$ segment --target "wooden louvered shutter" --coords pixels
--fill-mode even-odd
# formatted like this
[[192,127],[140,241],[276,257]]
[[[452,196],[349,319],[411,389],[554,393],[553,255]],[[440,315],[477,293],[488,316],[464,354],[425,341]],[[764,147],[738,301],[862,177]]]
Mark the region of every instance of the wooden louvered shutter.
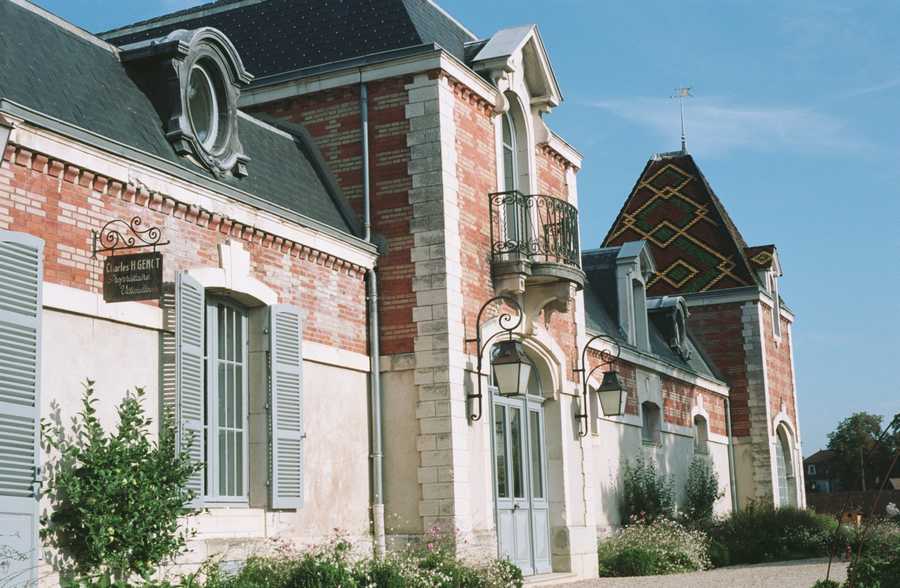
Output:
[[5,585],[5,581],[23,585],[34,578],[37,551],[36,538],[39,485],[40,360],[41,338],[43,241],[30,235],[0,230],[0,556],[12,565],[0,567],[0,584]]
[[304,426],[302,360],[302,328],[300,311],[295,307],[287,305],[270,306],[269,331],[270,366],[269,407],[270,479],[269,484],[271,507],[277,509],[295,509],[303,506],[304,464]]
[[[176,365],[175,417],[177,426],[179,447],[188,447],[191,459],[202,463],[205,455],[205,439],[203,423],[204,409],[204,327],[205,301],[204,289],[199,282],[183,272],[176,275],[175,313]],[[192,505],[201,504],[204,489],[203,483],[206,472],[205,468],[194,473],[187,486],[194,491],[196,498]]]

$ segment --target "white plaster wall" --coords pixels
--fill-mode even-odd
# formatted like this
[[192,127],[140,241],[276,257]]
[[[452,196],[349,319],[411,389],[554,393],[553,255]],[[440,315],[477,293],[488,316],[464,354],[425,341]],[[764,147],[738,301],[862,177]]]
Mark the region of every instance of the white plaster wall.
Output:
[[[304,364],[305,393],[304,400],[306,434],[305,459],[305,505],[299,511],[270,512],[263,508],[213,508],[184,522],[198,532],[176,569],[189,569],[212,555],[222,555],[225,561],[236,560],[271,548],[265,538],[280,536],[301,544],[322,542],[339,530],[363,548],[370,543],[370,485],[368,375],[364,372],[306,360]],[[67,425],[80,408],[82,382],[86,377],[95,380],[98,414],[105,427],[112,429],[116,425],[115,409],[127,389],[142,385],[147,393],[145,403],[148,415],[156,422],[159,411],[159,332],[95,318],[48,310],[44,313],[42,337],[42,417],[50,416],[52,401],[59,403],[62,420]],[[261,421],[254,419],[251,429],[251,442],[266,431]],[[265,492],[265,481],[255,474],[250,484],[254,492]],[[251,386],[251,402],[261,399],[259,379],[254,377]],[[265,460],[265,453],[251,455],[255,461]]]
[[158,392],[159,370],[159,336],[157,331],[122,324],[100,319],[49,310],[44,310],[42,327],[41,417],[51,416],[51,403],[58,403],[62,419],[66,425],[80,409],[84,380],[89,379],[95,380],[96,406],[100,421],[108,430],[115,427],[117,421],[115,409],[128,390],[143,387],[146,393],[145,407],[148,415],[155,423],[159,414]]
[[386,531],[388,535],[401,535],[418,534],[422,532],[419,510],[420,495],[418,477],[419,453],[417,449],[418,423],[416,417],[417,392],[414,380],[415,370],[409,369],[401,371],[382,372],[383,436],[384,458],[383,471]]
[[[658,447],[643,445],[640,427],[601,419],[592,439],[592,447],[594,471],[594,510],[598,534],[604,535],[621,525],[622,469],[627,460],[633,460],[642,453],[656,462],[659,472],[672,477],[677,505],[682,509],[685,499],[685,488],[690,464],[694,456],[693,438],[665,431],[661,432],[661,443]],[[727,445],[709,442],[709,455],[718,476],[720,490],[725,490],[725,495],[716,501],[715,512],[720,515],[731,510],[731,502]]]

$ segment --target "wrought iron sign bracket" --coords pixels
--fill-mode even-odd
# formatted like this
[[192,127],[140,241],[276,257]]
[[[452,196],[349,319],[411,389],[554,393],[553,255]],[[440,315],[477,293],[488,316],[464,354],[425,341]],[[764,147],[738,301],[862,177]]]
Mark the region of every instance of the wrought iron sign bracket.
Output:
[[[610,366],[617,362],[621,353],[621,346],[615,339],[607,335],[600,334],[594,336],[587,341],[581,353],[581,367],[577,367],[573,369],[573,373],[580,373],[582,381],[582,404],[581,411],[574,416],[583,423],[578,434],[582,437],[586,436],[589,429],[588,414],[588,381],[593,374],[599,369]],[[586,361],[586,356],[591,344],[597,340],[601,340],[612,344],[614,348],[612,352],[606,349],[600,350],[600,363],[589,370]]]
[[92,230],[92,259],[96,259],[98,253],[108,253],[123,250],[150,248],[155,252],[157,247],[167,245],[169,241],[161,241],[162,235],[159,227],[142,228],[143,222],[140,217],[135,216],[128,222],[121,219],[115,219],[108,222],[98,231]]
[[[464,339],[466,344],[475,343],[477,350],[476,372],[477,382],[477,392],[466,394],[467,401],[472,401],[477,407],[477,412],[470,413],[469,418],[473,421],[479,420],[482,415],[482,378],[487,375],[482,372],[482,363],[484,352],[490,342],[497,337],[506,334],[512,341],[514,331],[522,324],[524,313],[519,303],[514,299],[506,295],[502,295],[492,298],[483,304],[477,316],[476,325],[476,337]],[[486,339],[482,340],[482,316],[485,310],[495,302],[503,302],[514,308],[517,313],[515,317],[505,311],[498,318],[498,324],[501,330],[495,333]]]

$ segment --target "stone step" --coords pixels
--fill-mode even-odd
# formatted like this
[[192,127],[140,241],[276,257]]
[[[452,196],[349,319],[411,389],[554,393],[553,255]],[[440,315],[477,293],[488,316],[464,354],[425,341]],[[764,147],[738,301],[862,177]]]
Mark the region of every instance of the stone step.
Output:
[[552,573],[529,576],[524,578],[524,586],[532,587],[551,586],[567,584],[575,582],[579,580],[578,576],[571,572],[560,572],[556,573]]

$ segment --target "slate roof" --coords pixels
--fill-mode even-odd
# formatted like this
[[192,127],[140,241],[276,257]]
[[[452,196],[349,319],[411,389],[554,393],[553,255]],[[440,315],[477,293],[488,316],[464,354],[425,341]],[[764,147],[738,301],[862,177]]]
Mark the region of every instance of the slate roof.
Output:
[[649,295],[684,294],[758,285],[756,275],[746,254],[748,247],[740,232],[690,154],[680,151],[656,156],[648,162],[603,242],[608,246],[643,239],[649,243],[657,266],[657,272],[648,285]]
[[227,35],[241,55],[247,70],[256,77],[255,83],[262,83],[266,77],[387,51],[417,46],[437,44],[460,59],[465,59],[465,43],[477,40],[469,31],[428,0],[221,0],[105,32],[99,35],[118,46],[160,36],[180,28],[216,27]]
[[53,21],[38,9],[29,9],[6,0],[0,0],[0,109],[9,107],[9,101],[39,113],[167,163],[167,167],[192,179],[200,177],[247,194],[262,207],[269,205],[276,213],[281,209],[312,219],[343,234],[359,235],[359,223],[328,173],[313,142],[298,128],[292,137],[242,113],[239,118],[239,137],[250,160],[248,177],[228,177],[217,179],[206,169],[177,154],[165,136],[159,115],[149,100],[127,74],[112,47],[96,40],[92,41]]
[[824,450],[820,450],[803,460],[806,465],[832,462],[836,457],[836,452],[832,450],[826,449]]
[[[583,290],[586,328],[590,332],[597,334],[603,333],[613,337],[621,346],[632,348],[618,322],[618,297],[616,289],[615,268],[615,261],[619,248],[615,246],[582,252],[582,265],[587,277]],[[653,355],[666,362],[689,372],[716,379],[721,379],[701,349],[688,333],[687,346],[691,356],[687,361],[669,347],[658,327],[650,320],[648,324],[651,351]]]

